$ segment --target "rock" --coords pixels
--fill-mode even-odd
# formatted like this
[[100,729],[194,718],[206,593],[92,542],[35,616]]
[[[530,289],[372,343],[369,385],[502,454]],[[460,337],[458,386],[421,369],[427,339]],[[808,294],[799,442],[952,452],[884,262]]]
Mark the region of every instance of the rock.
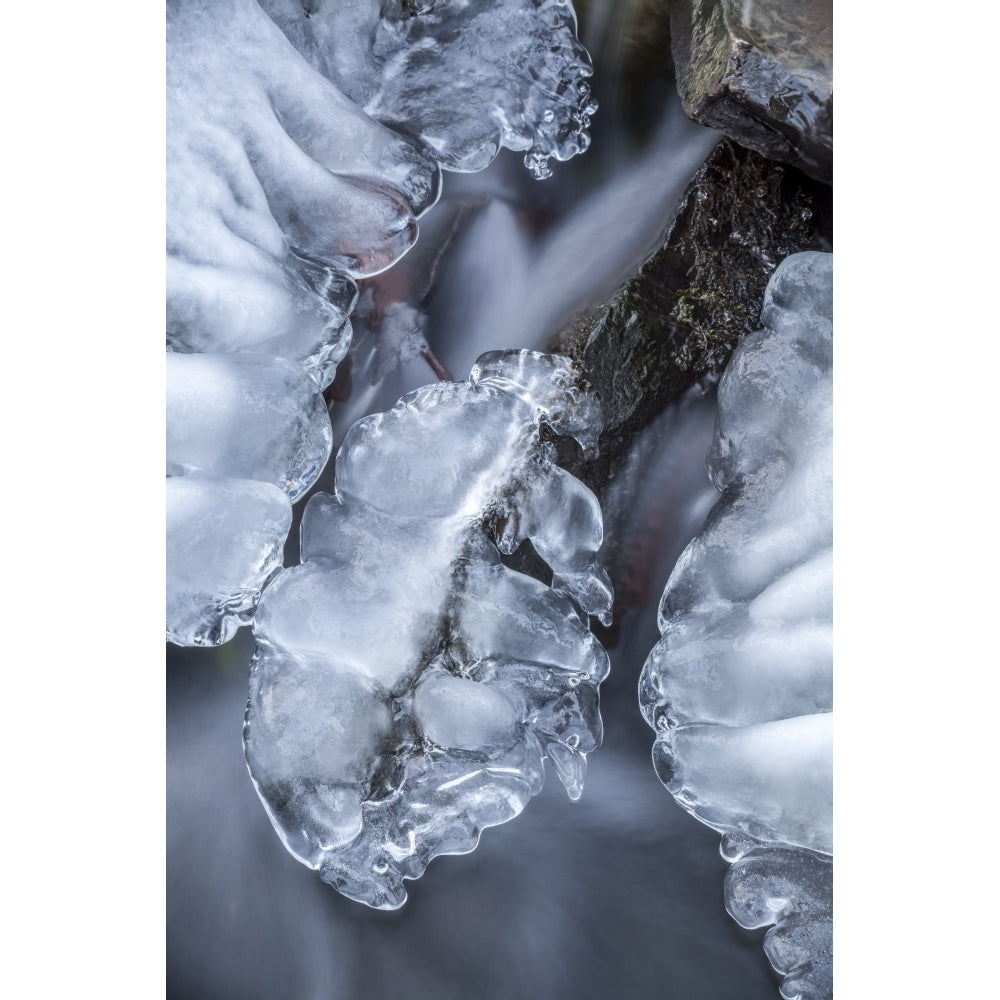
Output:
[[795,165],[815,179],[832,183],[832,0],[745,0],[677,0],[671,8],[670,31],[678,88],[687,114],[695,121],[716,128],[737,142],[770,158]]
[[578,319],[554,338],[547,348],[577,360],[605,407],[605,429],[600,440],[601,456],[585,468],[570,462],[567,466],[599,493],[637,433],[695,383],[718,376],[738,343],[757,326],[766,283],[781,260],[794,252],[832,249],[831,190],[795,169],[767,159],[724,139],[694,175],[660,246],[609,302]]

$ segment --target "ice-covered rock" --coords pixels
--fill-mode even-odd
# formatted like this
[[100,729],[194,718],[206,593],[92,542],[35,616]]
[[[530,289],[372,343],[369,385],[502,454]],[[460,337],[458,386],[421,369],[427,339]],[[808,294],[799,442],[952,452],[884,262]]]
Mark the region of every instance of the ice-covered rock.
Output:
[[263,6],[310,61],[376,119],[422,139],[445,169],[471,171],[483,169],[503,147],[525,152],[525,165],[539,179],[551,175],[550,159],[565,160],[589,148],[589,121],[596,109],[587,81],[593,72],[590,57],[577,38],[575,13],[569,0],[264,0]]
[[[733,355],[720,384],[716,433],[709,455],[709,472],[721,495],[699,536],[683,552],[669,579],[659,609],[660,640],[645,663],[640,684],[641,710],[657,734],[653,755],[658,776],[682,806],[707,825],[755,846],[740,872],[749,872],[759,858],[769,880],[792,886],[804,868],[826,874],[832,859],[832,254],[802,253],[783,260],[768,285],[761,317],[763,329],[746,338]],[[760,911],[779,923],[767,952],[805,997],[822,997],[829,978],[806,952],[778,948],[788,938],[789,916],[781,906],[769,903]],[[745,875],[736,874],[727,883],[727,904],[742,923],[747,910]],[[829,898],[808,906],[828,914],[813,921],[814,928],[828,927]],[[819,930],[803,939],[815,944]]]
[[[291,853],[346,895],[380,908],[398,908],[407,898],[402,880],[418,878],[435,855],[473,851],[483,828],[512,819],[542,787],[544,756],[548,756],[572,799],[581,794],[587,755],[602,739],[597,687],[608,671],[608,657],[588,629],[588,614],[609,620],[612,590],[596,559],[603,535],[600,509],[592,492],[557,466],[548,433],[574,437],[586,451],[595,448],[601,411],[565,359],[523,351],[483,355],[467,382],[429,385],[404,397],[393,409],[363,419],[353,426],[336,458],[336,494],[316,494],[307,505],[302,526],[302,565],[284,571],[266,591],[253,624],[258,646],[251,673],[244,745],[252,778],[279,835]],[[551,571],[550,584],[504,565],[528,540]]]
[[[669,215],[669,202],[662,211],[667,228],[618,291],[595,303],[586,315],[576,318],[549,347],[579,362],[606,403],[606,425],[600,448],[606,465],[627,448],[633,436],[667,405],[677,401],[690,386],[720,376],[738,342],[757,329],[766,285],[780,261],[794,253],[830,249],[832,236],[830,190],[800,173],[723,139],[698,168],[694,165],[682,175],[686,190],[675,192],[676,210]],[[667,146],[654,164],[660,172],[674,168],[677,156]],[[645,193],[638,192],[634,203],[645,206]],[[579,253],[567,246],[563,256]]]

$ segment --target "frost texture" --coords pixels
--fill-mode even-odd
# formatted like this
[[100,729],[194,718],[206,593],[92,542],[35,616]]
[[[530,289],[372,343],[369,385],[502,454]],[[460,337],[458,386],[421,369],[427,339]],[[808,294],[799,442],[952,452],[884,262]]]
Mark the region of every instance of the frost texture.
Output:
[[[264,6],[298,48],[372,117],[424,140],[444,168],[468,172],[483,169],[503,147],[525,152],[525,165],[539,180],[551,175],[550,159],[564,161],[589,148],[589,121],[596,109],[587,81],[593,71],[590,57],[576,37],[576,17],[568,0],[349,0],[266,0]],[[358,44],[358,39],[371,39],[371,48]]]
[[727,908],[744,927],[777,922],[766,943],[768,957],[785,978],[783,996],[822,997],[831,995],[829,887],[832,862],[832,255],[808,252],[787,257],[769,281],[761,317],[763,329],[748,337],[734,354],[720,383],[716,435],[708,458],[711,478],[722,494],[700,534],[681,555],[664,591],[659,610],[660,640],[645,663],[640,684],[642,712],[657,734],[653,755],[657,773],[678,802],[701,821],[730,836],[723,853],[736,862],[727,879]]
[[[581,794],[587,756],[602,740],[597,687],[608,671],[608,657],[587,627],[588,613],[609,621],[611,583],[596,561],[604,530],[594,494],[558,466],[547,432],[570,436],[592,453],[601,427],[600,409],[565,359],[525,351],[484,354],[465,383],[441,382],[408,394],[391,410],[362,419],[351,429],[336,459],[336,494],[317,494],[307,504],[302,527],[302,564],[281,573],[263,596],[253,625],[257,641],[244,736],[250,774],[279,835],[292,854],[344,894],[378,908],[397,908],[407,899],[402,880],[419,878],[433,856],[473,851],[483,828],[511,820],[543,786],[543,757],[548,756],[571,798]],[[550,586],[503,563],[528,540],[552,571]]]

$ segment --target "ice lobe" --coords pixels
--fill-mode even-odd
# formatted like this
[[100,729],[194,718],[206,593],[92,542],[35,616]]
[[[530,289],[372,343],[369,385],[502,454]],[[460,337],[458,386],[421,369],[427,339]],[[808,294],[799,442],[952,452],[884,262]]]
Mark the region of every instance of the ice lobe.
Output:
[[727,883],[727,907],[745,927],[777,922],[765,945],[774,966],[787,975],[783,996],[829,996],[829,871],[832,866],[832,254],[802,253],[783,260],[768,284],[761,316],[762,329],[748,337],[733,355],[720,383],[716,430],[708,461],[710,477],[721,494],[700,534],[681,555],[667,583],[659,609],[660,640],[649,655],[640,680],[640,700],[645,718],[657,733],[652,756],[659,777],[680,804],[700,820],[743,845]]
[[291,523],[291,506],[286,495],[273,484],[237,479],[207,479],[196,477],[173,477],[166,479],[166,509],[167,515],[166,554],[167,585],[166,616],[168,640],[180,645],[214,645],[230,640],[240,626],[248,624],[265,583],[281,569],[284,541]]
[[297,361],[321,388],[332,382],[338,365],[348,351],[353,333],[349,318],[359,297],[355,283],[345,274],[319,267],[290,254],[280,263],[260,259],[260,268],[234,268],[195,261],[169,253],[166,260],[166,350],[179,353],[226,352],[281,357]]
[[245,352],[297,359],[321,386],[329,383],[350,342],[349,314],[357,301],[353,278],[383,271],[409,249],[416,237],[416,217],[438,198],[440,169],[421,147],[374,121],[307,63],[257,3],[248,0],[168,0],[167,15],[167,343],[175,351]]
[[332,452],[332,430],[326,406],[316,386],[300,366],[290,361],[248,355],[167,353],[167,475],[199,474],[213,477],[257,480],[277,484],[295,503],[316,479]]
[[[576,37],[576,17],[569,0],[385,0],[314,0],[307,4],[291,0],[266,0],[264,6],[300,51],[372,117],[424,141],[445,169],[471,172],[484,168],[503,147],[525,152],[525,165],[537,179],[551,176],[550,158],[563,161],[589,148],[589,119],[597,109],[586,80],[593,72],[590,57]],[[370,50],[355,40],[371,38]]]
[[319,476],[332,451],[332,429],[324,400],[315,382],[294,361],[243,354],[181,354],[166,352],[166,387],[167,639],[183,646],[228,642],[238,627],[249,623],[262,588],[281,567],[284,540],[291,522],[291,503],[300,498]]
[[[548,756],[572,799],[581,794],[587,756],[602,740],[597,687],[608,671],[608,657],[588,628],[588,614],[609,620],[612,588],[596,559],[603,535],[599,506],[587,488],[557,467],[549,434],[568,435],[592,451],[602,424],[599,406],[566,359],[518,350],[481,356],[467,382],[429,385],[402,398],[394,408],[355,423],[336,458],[336,493],[315,495],[306,506],[301,532],[302,564],[282,572],[264,594],[253,625],[257,641],[244,736],[250,774],[279,836],[292,854],[347,896],[385,910],[398,907],[407,899],[402,880],[419,878],[433,856],[473,851],[483,828],[511,820],[543,786],[543,758]],[[550,565],[551,586],[504,563],[528,540]]]

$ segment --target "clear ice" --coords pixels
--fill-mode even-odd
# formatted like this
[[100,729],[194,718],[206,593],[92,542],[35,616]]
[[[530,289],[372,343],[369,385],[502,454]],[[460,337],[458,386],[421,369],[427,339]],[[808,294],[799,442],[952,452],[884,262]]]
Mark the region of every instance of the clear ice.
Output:
[[[550,159],[564,161],[589,148],[589,120],[596,110],[587,81],[594,71],[589,55],[577,38],[576,16],[569,0],[266,0],[263,5],[302,53],[373,118],[422,140],[446,170],[477,171],[488,165],[502,147],[525,152],[524,163],[537,179],[551,176]],[[370,47],[358,44],[358,39],[371,39]]]
[[805,850],[758,845],[738,837],[723,837],[722,855],[732,863],[725,879],[724,897],[727,911],[744,928],[752,929],[772,925],[764,936],[764,950],[773,967],[785,975],[779,991],[785,1000],[806,1000],[832,997],[833,987],[832,949],[833,927],[832,856]]
[[[434,856],[471,852],[484,828],[511,820],[543,786],[543,758],[548,756],[571,799],[581,795],[587,756],[603,738],[597,687],[608,672],[608,656],[588,628],[588,614],[609,622],[612,593],[607,575],[596,560],[604,533],[598,501],[587,488],[557,465],[551,433],[572,438],[593,454],[601,426],[601,409],[566,359],[522,350],[482,355],[466,382],[441,382],[405,395],[392,410],[364,418],[354,425],[336,456],[336,493],[315,495],[306,506],[301,532],[301,565],[283,571],[266,590],[253,623],[258,648],[252,666],[244,739],[250,776],[287,850],[346,896],[386,910],[405,903],[404,879],[418,879]],[[509,566],[531,549],[547,563],[546,583]]]
[[646,660],[639,685],[643,715],[657,733],[652,756],[658,776],[679,803],[702,822],[725,834],[722,853],[734,863],[726,882],[726,908],[746,928],[775,923],[764,945],[774,967],[786,976],[781,994],[787,998],[831,996],[832,742],[832,254],[802,253],[783,260],[768,284],[761,316],[762,329],[747,337],[733,355],[720,382],[716,430],[708,461],[710,476],[721,495],[701,531],[679,558],[663,592],[658,619],[662,637]]

